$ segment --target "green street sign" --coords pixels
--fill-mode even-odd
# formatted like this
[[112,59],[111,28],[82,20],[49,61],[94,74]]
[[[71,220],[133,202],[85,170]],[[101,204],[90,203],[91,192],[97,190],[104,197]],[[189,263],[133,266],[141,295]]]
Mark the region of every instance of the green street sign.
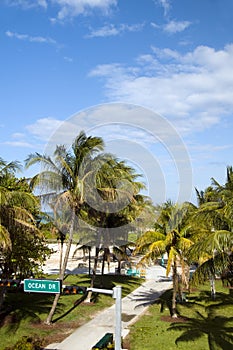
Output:
[[61,281],[59,280],[54,280],[36,279],[24,279],[24,292],[28,292],[47,293],[55,293],[57,294],[61,292]]

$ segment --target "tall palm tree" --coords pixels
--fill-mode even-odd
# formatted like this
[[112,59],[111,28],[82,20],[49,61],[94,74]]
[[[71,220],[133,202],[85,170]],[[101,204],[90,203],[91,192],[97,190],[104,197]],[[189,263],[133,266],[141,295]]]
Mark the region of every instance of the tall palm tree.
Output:
[[[112,155],[110,154],[104,156],[102,164],[96,177],[96,186],[98,193],[95,193],[91,199],[94,204],[92,207],[87,208],[87,211],[90,225],[95,226],[96,230],[96,256],[95,254],[93,273],[91,283],[92,288],[94,284],[95,274],[99,253],[103,250],[102,271],[101,283],[103,284],[103,279],[104,267],[106,260],[109,265],[110,257],[110,247],[115,245],[120,239],[124,239],[124,242],[128,241],[128,233],[132,222],[136,220],[140,213],[144,204],[143,196],[139,194],[140,190],[144,187],[142,183],[137,181],[138,176],[135,172],[135,170],[124,162],[119,160]],[[86,301],[90,300],[91,294],[90,292]]]
[[[49,156],[36,153],[29,155],[26,161],[26,168],[38,163],[40,163],[43,167],[42,171],[31,179],[31,184],[32,188],[41,187],[45,188],[46,193],[42,196],[49,201],[53,201],[54,214],[55,219],[63,212],[69,209],[70,213],[70,219],[69,236],[66,250],[60,275],[60,279],[63,280],[69,257],[74,231],[78,224],[77,220],[81,209],[84,203],[84,192],[88,177],[93,172],[97,170],[93,168],[93,160],[98,153],[103,150],[103,138],[87,136],[83,131],[75,138],[70,151],[64,146],[57,146],[54,153],[53,158]],[[53,306],[47,319],[46,323],[50,324],[59,299],[59,293],[55,297]]]
[[140,253],[144,255],[140,261],[141,264],[153,261],[160,257],[165,253],[167,253],[168,259],[166,271],[167,277],[172,269],[173,286],[172,307],[171,313],[173,317],[177,317],[176,304],[177,293],[179,292],[179,283],[178,264],[180,264],[183,270],[181,276],[184,280],[184,268],[186,264],[186,254],[188,250],[193,243],[189,236],[189,227],[187,224],[187,217],[191,214],[188,212],[193,210],[193,205],[185,203],[181,206],[166,201],[160,208],[160,214],[155,225],[155,230],[146,232],[137,240],[136,245],[135,254]]

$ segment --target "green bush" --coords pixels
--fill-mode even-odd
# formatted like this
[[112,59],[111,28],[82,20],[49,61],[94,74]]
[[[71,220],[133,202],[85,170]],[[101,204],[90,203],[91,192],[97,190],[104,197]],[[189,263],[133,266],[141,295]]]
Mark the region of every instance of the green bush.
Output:
[[10,347],[7,347],[3,350],[41,350],[42,346],[42,340],[35,335],[34,337],[23,336],[16,344]]

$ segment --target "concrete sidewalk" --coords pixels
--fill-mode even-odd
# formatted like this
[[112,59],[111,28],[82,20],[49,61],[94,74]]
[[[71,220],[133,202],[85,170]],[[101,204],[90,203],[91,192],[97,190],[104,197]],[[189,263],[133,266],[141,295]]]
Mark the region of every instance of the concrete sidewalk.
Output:
[[[162,267],[157,265],[147,269],[145,282],[141,286],[124,298],[122,300],[122,336],[124,337],[128,334],[130,325],[136,321],[138,317],[142,315],[150,304],[161,295],[161,293],[172,286],[171,280],[166,278],[165,273],[165,269]],[[63,341],[59,344],[52,344],[45,349],[54,350],[74,350],[79,349],[86,350],[90,350],[105,333],[109,332],[115,334],[115,326],[114,322],[115,316],[115,303],[114,305],[98,314],[89,322],[81,326]]]

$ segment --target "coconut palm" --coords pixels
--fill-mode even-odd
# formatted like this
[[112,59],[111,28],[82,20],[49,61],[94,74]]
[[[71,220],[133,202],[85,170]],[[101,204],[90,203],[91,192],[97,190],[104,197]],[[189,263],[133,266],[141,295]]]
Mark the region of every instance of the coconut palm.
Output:
[[226,180],[224,185],[219,184],[214,178],[211,179],[213,188],[218,196],[219,200],[223,203],[224,207],[224,213],[227,219],[229,220],[231,228],[233,227],[233,176],[233,167],[231,166],[227,166],[226,176]]
[[210,280],[212,295],[213,299],[215,296],[215,276],[227,268],[231,261],[233,237],[232,231],[233,225],[232,217],[233,189],[233,172],[232,167],[227,167],[227,177],[225,185],[220,185],[216,180],[212,178],[212,186],[210,186],[204,191],[196,191],[199,206],[192,218],[192,226],[196,232],[193,238],[196,241],[190,251],[190,258],[198,262],[199,266],[195,273],[193,274],[192,283],[198,284],[208,279]]
[[[43,166],[42,171],[33,177],[30,181],[32,188],[40,187],[45,190],[43,197],[49,202],[53,204],[55,220],[65,211],[69,211],[69,220],[70,222],[67,247],[59,279],[63,280],[68,261],[71,245],[73,241],[73,237],[74,231],[77,227],[78,223],[78,217],[81,209],[84,203],[84,196],[85,186],[89,184],[87,180],[91,173],[97,170],[93,166],[95,157],[103,148],[104,144],[102,138],[88,136],[82,131],[75,139],[70,150],[63,146],[57,146],[52,158],[46,155],[42,155],[37,153],[29,155],[26,161],[26,168],[39,163]],[[48,317],[46,323],[51,323],[52,317],[55,311],[56,306],[59,299],[59,294],[57,294],[54,300],[54,304]]]
[[144,254],[140,261],[140,264],[153,262],[167,252],[168,260],[166,270],[166,275],[168,276],[172,269],[173,286],[172,307],[171,311],[172,317],[177,317],[176,304],[177,293],[179,292],[179,283],[178,264],[180,264],[183,270],[181,276],[183,280],[185,279],[184,268],[186,264],[186,254],[188,250],[193,243],[189,235],[189,227],[187,224],[187,218],[189,214],[188,210],[193,210],[193,205],[185,203],[181,206],[166,201],[160,208],[160,213],[157,221],[155,225],[155,230],[146,232],[137,240],[136,245],[135,254],[139,253]]
[[[97,174],[96,179],[96,185],[98,192],[91,197],[91,203],[95,204],[91,207],[87,208],[89,223],[96,228],[96,253],[94,261],[93,275],[92,276],[91,287],[93,287],[99,252],[103,252],[102,267],[101,271],[103,276],[105,263],[107,261],[109,267],[111,253],[110,252],[110,247],[115,245],[120,240],[128,241],[128,235],[132,222],[134,222],[142,209],[144,204],[144,197],[138,193],[143,188],[143,184],[137,181],[138,176],[133,168],[129,166],[123,161],[119,160],[110,154],[105,156],[104,161]],[[87,299],[89,301],[91,296],[90,292]],[[103,277],[101,278],[101,284],[103,284]]]

